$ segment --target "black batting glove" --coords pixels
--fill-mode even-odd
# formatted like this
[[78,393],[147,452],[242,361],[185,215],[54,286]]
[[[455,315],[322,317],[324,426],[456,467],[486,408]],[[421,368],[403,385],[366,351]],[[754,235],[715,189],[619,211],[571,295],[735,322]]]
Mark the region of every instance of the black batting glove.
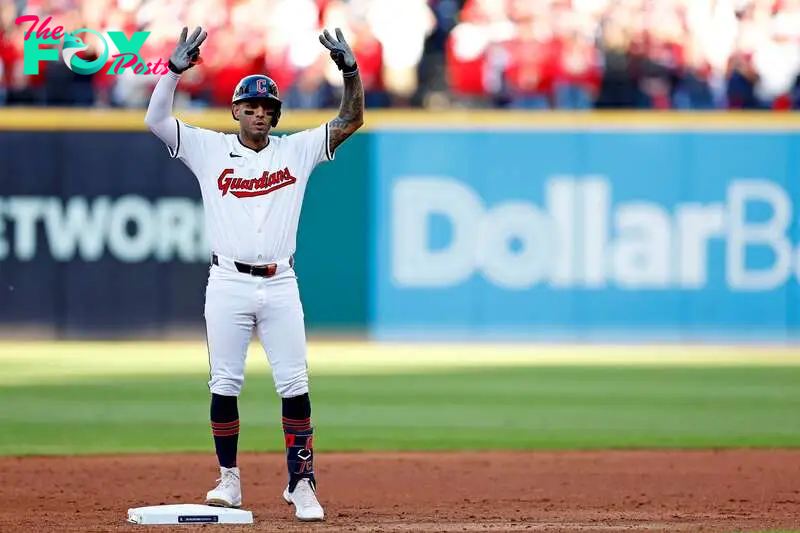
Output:
[[188,28],[184,27],[168,63],[168,68],[176,74],[180,74],[193,67],[198,62],[200,53],[199,47],[207,37],[207,32],[198,26],[191,35],[187,39]]
[[340,29],[335,28],[336,38],[332,37],[326,28],[319,37],[320,43],[330,51],[330,56],[344,76],[354,75],[358,71],[358,67],[355,55],[346,41]]

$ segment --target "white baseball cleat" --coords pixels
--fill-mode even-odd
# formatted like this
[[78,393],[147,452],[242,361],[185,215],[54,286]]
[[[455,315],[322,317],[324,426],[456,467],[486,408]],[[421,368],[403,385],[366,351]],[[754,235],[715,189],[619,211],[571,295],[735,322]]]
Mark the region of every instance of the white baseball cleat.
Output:
[[207,505],[234,508],[239,508],[242,502],[242,498],[240,478],[240,472],[238,467],[228,468],[220,467],[221,477],[217,479],[218,485],[213,489],[207,493],[205,504]]
[[293,492],[288,493],[288,485],[283,493],[283,497],[286,502],[295,506],[295,514],[298,519],[302,521],[320,521],[324,520],[324,512],[322,507],[318,501],[315,490],[309,479],[303,478],[297,484]]

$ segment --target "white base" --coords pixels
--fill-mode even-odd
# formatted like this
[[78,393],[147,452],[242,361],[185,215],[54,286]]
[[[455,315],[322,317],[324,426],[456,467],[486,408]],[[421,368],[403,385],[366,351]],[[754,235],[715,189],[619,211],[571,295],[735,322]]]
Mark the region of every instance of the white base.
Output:
[[132,508],[128,509],[128,522],[137,524],[150,525],[203,524],[253,524],[252,512],[243,510],[195,504],[175,504]]

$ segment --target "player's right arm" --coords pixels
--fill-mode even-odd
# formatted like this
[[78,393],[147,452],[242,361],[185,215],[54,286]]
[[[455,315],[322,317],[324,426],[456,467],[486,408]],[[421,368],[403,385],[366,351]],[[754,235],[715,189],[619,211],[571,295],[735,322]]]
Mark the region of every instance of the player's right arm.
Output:
[[187,38],[188,28],[184,27],[168,63],[169,72],[161,76],[157,83],[151,96],[145,118],[145,123],[150,131],[167,146],[172,157],[178,156],[181,148],[181,129],[180,122],[172,114],[174,96],[181,74],[196,64],[199,57],[199,47],[206,38],[208,34],[199,27]]

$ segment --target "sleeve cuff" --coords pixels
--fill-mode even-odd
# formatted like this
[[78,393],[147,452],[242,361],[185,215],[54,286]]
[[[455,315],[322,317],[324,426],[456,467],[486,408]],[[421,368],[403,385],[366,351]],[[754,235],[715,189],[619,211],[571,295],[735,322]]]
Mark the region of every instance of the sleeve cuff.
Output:
[[335,157],[335,151],[332,151],[330,147],[330,136],[329,131],[330,127],[330,123],[328,122],[325,127],[325,151],[326,157],[328,161],[333,161]]
[[181,133],[180,122],[176,117],[175,121],[177,130],[177,143],[174,151],[171,147],[167,146],[170,157],[174,159],[178,156],[180,148],[181,138]]

